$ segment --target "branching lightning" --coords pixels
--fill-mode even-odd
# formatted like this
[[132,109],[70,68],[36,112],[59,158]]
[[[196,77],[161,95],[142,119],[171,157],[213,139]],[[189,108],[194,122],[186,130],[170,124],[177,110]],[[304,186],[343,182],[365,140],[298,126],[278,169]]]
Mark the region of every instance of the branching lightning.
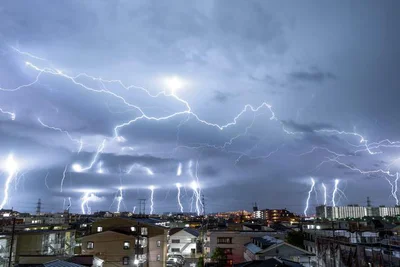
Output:
[[182,164],[180,161],[177,169],[176,176],[181,176],[182,172]]
[[37,118],[38,121],[43,127],[60,132],[66,134],[66,135],[71,141],[76,143],[78,144],[78,148],[77,153],[80,153],[83,147],[83,141],[80,139],[76,139],[71,136],[69,132],[56,127],[50,126],[42,122],[43,121],[39,118]]
[[96,199],[98,197],[92,192],[88,191],[87,193],[86,191],[81,199],[82,200],[81,204],[81,208],[82,214],[91,214],[91,207],[89,205],[89,201],[92,200]]
[[72,166],[72,169],[76,172],[84,172],[90,170],[96,162],[99,156],[99,154],[101,154],[105,147],[106,139],[104,139],[97,149],[97,151],[94,156],[92,160],[88,166],[87,167],[83,167],[79,164],[78,163],[74,163]]
[[0,205],[0,209],[4,209],[3,208],[7,203],[9,199],[9,188],[11,183],[16,176],[17,174],[18,169],[18,165],[14,158],[12,154],[10,154],[7,159],[4,166],[8,174],[4,188],[4,193],[3,200]]
[[314,190],[315,184],[315,180],[313,178],[309,178],[311,179],[311,187],[309,191],[308,192],[308,196],[306,200],[306,206],[304,212],[304,214],[307,218],[307,212],[309,207],[309,203],[311,196],[312,191]]
[[335,179],[334,188],[332,195],[332,206],[335,207],[336,205],[335,198],[338,191],[339,180],[337,179]]

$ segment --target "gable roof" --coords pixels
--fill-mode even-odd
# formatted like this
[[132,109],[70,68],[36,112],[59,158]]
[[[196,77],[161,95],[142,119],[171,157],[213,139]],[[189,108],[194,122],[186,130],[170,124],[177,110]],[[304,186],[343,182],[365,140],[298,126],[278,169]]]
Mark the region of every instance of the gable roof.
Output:
[[43,266],[48,267],[81,267],[85,265],[81,265],[70,262],[59,260],[55,260],[47,263],[44,263]]
[[169,230],[169,235],[171,236],[181,231],[184,231],[196,237],[200,236],[199,235],[199,231],[195,230],[197,229],[189,228],[173,228]]
[[283,242],[276,245],[272,246],[271,246],[265,249],[258,252],[259,254],[263,254],[268,252],[274,249],[275,249],[279,248],[283,246],[287,246],[293,249],[297,250],[302,253],[310,256],[314,255],[316,255],[305,250],[290,244],[285,242]]
[[300,264],[295,262],[284,259],[270,258],[272,259],[264,260],[258,260],[236,264],[232,265],[235,267],[287,267],[300,267],[304,266]]

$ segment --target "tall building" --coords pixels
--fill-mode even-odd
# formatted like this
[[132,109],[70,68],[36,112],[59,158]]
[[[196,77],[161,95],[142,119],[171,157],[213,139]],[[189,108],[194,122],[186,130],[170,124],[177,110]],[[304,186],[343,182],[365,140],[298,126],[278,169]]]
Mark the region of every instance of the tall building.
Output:
[[334,206],[336,207],[322,205],[316,207],[316,214],[318,218],[330,219],[330,220],[350,218],[362,218],[366,216],[372,217],[377,216],[385,217],[386,216],[393,216],[400,215],[400,206],[390,207],[382,206],[378,207],[353,205],[343,206]]

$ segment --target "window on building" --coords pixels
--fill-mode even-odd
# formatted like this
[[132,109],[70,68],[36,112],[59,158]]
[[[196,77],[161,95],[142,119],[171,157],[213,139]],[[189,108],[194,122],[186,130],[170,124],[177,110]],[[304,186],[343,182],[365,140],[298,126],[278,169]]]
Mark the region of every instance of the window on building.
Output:
[[92,241],[88,241],[87,244],[87,249],[94,249],[94,242]]
[[218,237],[217,240],[217,244],[232,244],[232,238],[230,237]]
[[227,255],[232,255],[232,248],[224,248],[224,253]]
[[157,247],[161,247],[161,241],[159,239],[157,242]]
[[129,241],[125,241],[123,245],[123,249],[125,249],[125,250],[130,248],[130,242]]
[[180,239],[173,239],[172,238],[171,243],[180,243]]
[[129,257],[123,257],[123,265],[129,265]]
[[161,261],[161,255],[157,255],[157,261]]
[[102,232],[103,231],[103,227],[99,226],[98,228],[97,226],[97,232]]
[[132,227],[130,228],[132,232],[135,232],[136,231],[136,227]]
[[142,227],[141,230],[141,235],[148,235],[148,229],[146,227]]
[[180,252],[180,249],[178,248],[171,248],[171,252]]

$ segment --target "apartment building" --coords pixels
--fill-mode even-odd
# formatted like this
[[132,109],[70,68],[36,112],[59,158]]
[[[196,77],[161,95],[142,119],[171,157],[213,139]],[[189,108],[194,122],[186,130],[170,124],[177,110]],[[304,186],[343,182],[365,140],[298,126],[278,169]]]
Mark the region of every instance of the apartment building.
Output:
[[82,237],[82,242],[81,253],[84,255],[92,255],[104,260],[103,267],[114,266],[121,266],[125,265],[129,266],[158,267],[164,266],[167,259],[167,239],[168,229],[154,224],[152,220],[141,218],[130,219],[120,218],[110,218],[93,222],[89,234]]
[[252,241],[252,238],[257,237],[262,237],[269,234],[269,231],[235,231],[215,230],[207,231],[204,242],[204,246],[205,256],[206,260],[211,261],[211,257],[213,253],[217,247],[224,249],[229,265],[240,263],[244,261],[244,255],[245,247],[244,245]]

